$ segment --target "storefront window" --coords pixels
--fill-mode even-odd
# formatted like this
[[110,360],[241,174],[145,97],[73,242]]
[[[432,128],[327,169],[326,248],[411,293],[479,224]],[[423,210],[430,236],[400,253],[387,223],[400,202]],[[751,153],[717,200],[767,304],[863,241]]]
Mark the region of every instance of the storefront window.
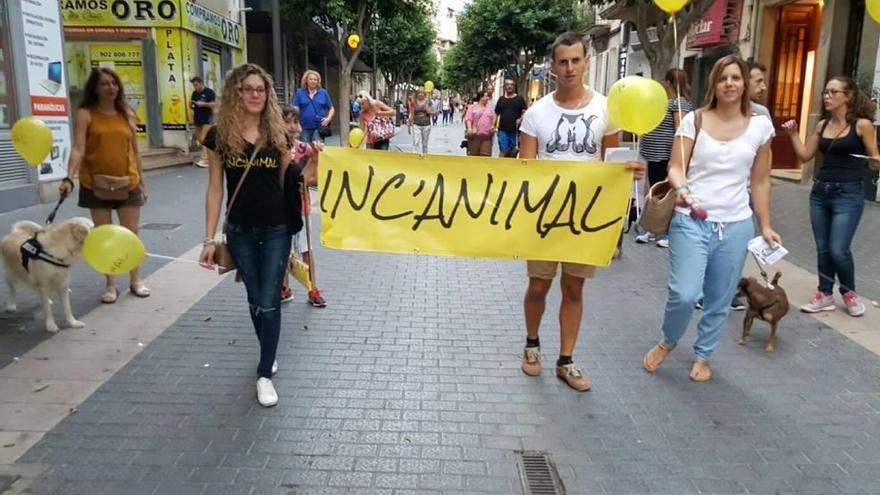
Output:
[[7,129],[11,126],[11,122],[15,122],[17,118],[12,67],[6,6],[6,2],[0,2],[0,129]]

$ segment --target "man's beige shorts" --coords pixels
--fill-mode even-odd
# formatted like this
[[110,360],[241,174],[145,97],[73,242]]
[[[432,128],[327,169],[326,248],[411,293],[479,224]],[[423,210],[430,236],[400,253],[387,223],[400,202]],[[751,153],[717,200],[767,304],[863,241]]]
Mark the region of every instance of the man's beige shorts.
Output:
[[572,276],[587,279],[594,278],[596,267],[592,265],[565,262],[545,261],[530,261],[527,262],[527,270],[529,278],[537,278],[545,280],[553,280],[557,272],[557,266],[561,264],[563,273]]

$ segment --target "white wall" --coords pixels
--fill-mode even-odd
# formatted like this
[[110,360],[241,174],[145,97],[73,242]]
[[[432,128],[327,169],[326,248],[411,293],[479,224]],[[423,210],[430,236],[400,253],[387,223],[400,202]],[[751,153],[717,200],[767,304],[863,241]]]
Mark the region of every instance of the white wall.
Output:
[[458,43],[457,17],[461,14],[465,4],[464,0],[434,0],[433,4],[435,9],[434,22],[434,26],[437,33],[437,37],[442,40],[447,40],[453,43]]

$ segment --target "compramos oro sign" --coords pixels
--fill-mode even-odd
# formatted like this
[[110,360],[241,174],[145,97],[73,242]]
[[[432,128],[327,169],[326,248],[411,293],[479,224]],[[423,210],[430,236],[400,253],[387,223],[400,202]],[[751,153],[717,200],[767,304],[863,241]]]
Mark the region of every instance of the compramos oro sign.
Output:
[[65,26],[97,26],[142,27],[179,27],[181,22],[180,13],[180,4],[178,0],[60,0]]
[[186,29],[231,46],[238,48],[243,48],[243,36],[241,24],[234,21],[193,2],[187,0],[183,6],[182,27]]
[[244,37],[242,25],[235,21],[188,0],[60,0],[65,27],[91,27],[138,28],[149,27],[182,28],[227,45],[241,49],[244,45]]

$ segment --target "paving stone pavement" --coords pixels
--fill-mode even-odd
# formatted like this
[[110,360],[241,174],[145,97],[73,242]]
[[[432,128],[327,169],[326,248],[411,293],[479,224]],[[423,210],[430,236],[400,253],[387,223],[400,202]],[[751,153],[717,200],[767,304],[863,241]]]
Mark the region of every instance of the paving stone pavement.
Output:
[[[553,364],[558,348],[558,289],[552,292],[543,324],[544,373],[532,379],[518,370],[524,337],[521,302],[526,280],[522,262],[331,251],[318,247],[319,279],[330,305],[322,311],[306,306],[300,290],[295,301],[285,306],[276,385],[282,401],[273,409],[260,408],[253,397],[257,349],[246,310],[243,287],[227,278],[19,460],[48,467],[27,492],[39,494],[334,494],[521,493],[514,456],[520,448],[550,451],[570,494],[689,493],[880,494],[880,358],[811,318],[793,311],[782,323],[776,354],[763,353],[768,327],[758,322],[748,347],[736,346],[741,314],[732,315],[712,363],[716,378],[706,385],[688,382],[693,329],[655,376],[641,370],[641,356],[658,339],[658,324],[665,298],[666,251],[627,241],[624,257],[587,284],[583,329],[575,357],[595,384],[589,393],[572,392],[553,375]],[[450,127],[448,143],[458,138]]]
[[[179,228],[169,231],[143,230],[140,234],[148,250],[154,253],[174,256],[187,250],[201,241],[204,229],[204,190],[207,179],[207,170],[190,166],[146,172],[146,180],[151,198],[141,210],[141,225],[152,223],[180,224]],[[11,314],[0,311],[0,369],[10,363],[14,357],[20,356],[50,336],[46,331],[42,317],[35,317],[34,312],[40,308],[39,296],[32,292],[21,289],[18,294],[19,313]],[[79,263],[72,268],[70,297],[74,314],[79,317],[100,305],[100,298],[104,291],[104,279],[83,263]],[[55,206],[54,202],[0,214],[0,236],[6,235],[14,223],[21,220],[29,220],[42,223]],[[66,200],[60,208],[56,222],[76,216],[90,217],[88,210],[77,207],[77,199],[74,195]],[[142,276],[146,277],[166,264],[167,260],[147,258],[141,268]],[[122,277],[116,280],[123,294],[127,288],[128,278]],[[7,295],[6,283],[0,282],[0,300],[5,302]],[[62,312],[57,304],[54,311],[57,318]]]

